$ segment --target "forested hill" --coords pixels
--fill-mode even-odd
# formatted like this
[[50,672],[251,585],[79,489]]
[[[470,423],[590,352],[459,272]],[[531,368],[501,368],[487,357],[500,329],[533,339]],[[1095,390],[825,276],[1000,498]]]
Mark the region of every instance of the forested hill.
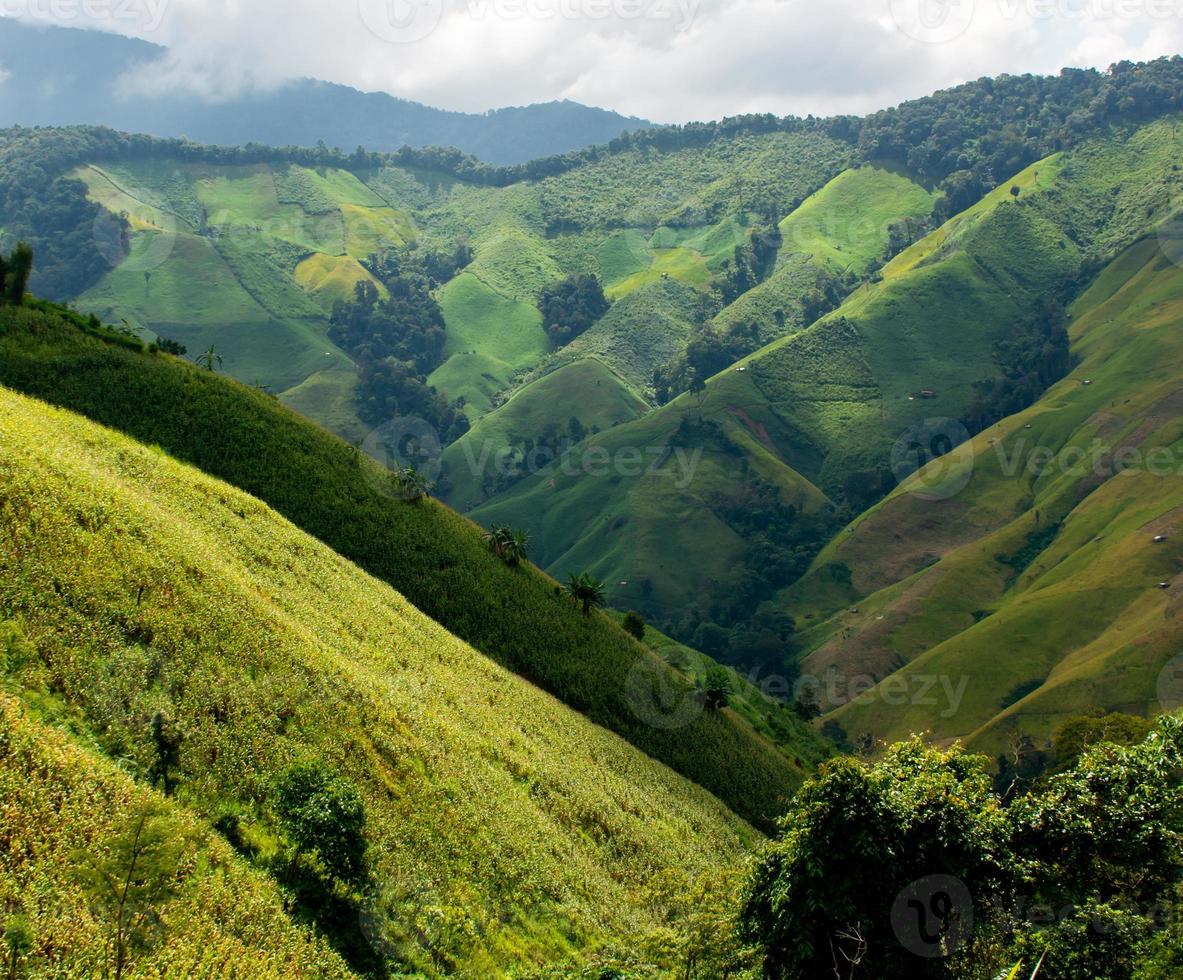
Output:
[[[360,145],[375,151],[392,151],[404,146],[453,146],[495,164],[509,164],[605,142],[626,131],[652,125],[642,120],[567,100],[474,113],[441,110],[383,93],[367,93],[339,84],[303,78],[273,89],[220,100],[147,86],[131,95],[123,89],[122,81],[169,55],[165,47],[98,31],[33,26],[0,17],[0,61],[6,74],[0,89],[0,119],[24,125],[106,125],[128,131],[221,144],[327,145],[351,150]],[[54,85],[45,85],[45,66],[54,65]]]

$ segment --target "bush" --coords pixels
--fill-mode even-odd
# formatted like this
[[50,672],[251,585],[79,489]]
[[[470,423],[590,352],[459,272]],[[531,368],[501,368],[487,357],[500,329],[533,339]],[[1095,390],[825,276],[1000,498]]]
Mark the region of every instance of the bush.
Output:
[[318,762],[305,762],[289,767],[275,781],[275,808],[285,831],[298,852],[316,856],[333,877],[349,884],[360,884],[366,877],[365,811],[362,799],[353,785]]
[[646,630],[646,623],[640,614],[635,611],[630,610],[625,615],[622,624],[625,631],[640,641],[644,641]]

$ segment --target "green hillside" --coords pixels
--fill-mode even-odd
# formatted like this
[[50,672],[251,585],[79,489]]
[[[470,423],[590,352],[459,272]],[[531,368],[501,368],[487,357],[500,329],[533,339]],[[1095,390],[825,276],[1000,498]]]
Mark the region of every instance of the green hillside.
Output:
[[[271,879],[251,867],[187,805],[165,804],[158,794],[133,781],[124,768],[37,716],[55,715],[60,702],[50,702],[42,689],[50,671],[31,665],[23,673],[9,660],[0,703],[0,818],[8,843],[0,869],[0,895],[4,898],[6,924],[19,915],[28,927],[29,949],[15,964],[23,976],[101,976],[110,971],[111,920],[88,900],[83,872],[89,866],[83,855],[103,855],[127,832],[130,821],[146,807],[159,807],[161,827],[179,846],[173,871],[177,891],[165,910],[166,940],[137,955],[133,962],[138,975],[173,976],[215,975],[238,971],[257,977],[281,978],[296,975],[351,976],[344,962],[320,939],[288,918],[283,894]],[[29,643],[9,622],[1,623],[7,656]],[[3,464],[5,493],[14,485],[9,457]],[[22,707],[14,690],[37,706],[32,710]],[[5,395],[6,416],[13,402]],[[21,687],[26,676],[34,686]],[[14,528],[5,520],[6,535]],[[5,559],[5,573],[14,570]]]
[[[993,752],[1004,751],[1017,734],[1044,742],[1059,723],[1098,707],[1140,714],[1161,711],[1160,673],[1181,642],[1172,607],[1183,556],[1175,539],[1183,495],[1178,456],[1183,425],[1178,396],[1179,317],[1183,312],[1183,272],[1172,260],[1178,248],[1171,223],[1161,235],[1143,239],[1116,258],[1073,306],[1071,335],[1078,366],[1033,407],[988,429],[956,454],[971,471],[965,488],[946,499],[926,499],[904,487],[858,521],[819,557],[815,570],[785,597],[798,616],[811,620],[805,669],[810,675],[863,675],[906,686],[921,676],[946,676],[955,688],[966,682],[960,703],[934,718],[931,707],[883,703],[883,688],[835,712],[834,719],[849,733],[888,738],[921,727]],[[830,570],[840,564],[853,571],[849,587],[837,587]]]
[[[681,637],[693,636],[701,621],[742,628],[760,605],[800,573],[800,548],[817,547],[837,526],[827,501],[858,511],[895,482],[889,468],[897,441],[926,418],[960,419],[970,412],[979,383],[1002,376],[1001,345],[1014,345],[1050,298],[1069,295],[1090,275],[1092,257],[1134,237],[1164,211],[1173,181],[1173,119],[1085,141],[1078,150],[1035,164],[902,253],[829,315],[772,343],[711,379],[700,396],[685,395],[643,419],[588,441],[584,447],[603,446],[613,458],[628,447],[683,446],[688,458],[701,449],[701,461],[690,483],[675,493],[672,481],[614,470],[565,478],[546,471],[511,488],[473,513],[481,522],[521,524],[535,532],[544,566],[557,573],[586,566],[617,587],[612,595],[618,605],[633,605]],[[817,199],[839,209],[830,219],[815,210],[809,227],[844,227],[862,193],[864,182],[904,187],[893,173],[868,170],[864,177],[841,179]],[[774,520],[777,540],[766,543],[752,533]],[[774,518],[778,507],[795,509],[799,516]],[[1105,199],[1102,216],[1082,205]],[[772,287],[775,276],[749,295]],[[801,272],[789,263],[784,276]]]
[[[494,556],[472,524],[436,502],[406,503],[393,491],[388,474],[364,456],[260,392],[170,358],[106,343],[53,314],[7,308],[0,312],[0,383],[54,402],[118,428],[264,500],[292,522],[397,589],[427,615],[487,655],[710,790],[751,821],[768,827],[800,780],[804,767],[728,712],[697,713],[678,726],[655,725],[644,684],[665,682],[675,703],[690,687],[602,616],[584,617],[556,591],[553,582],[532,569],[511,569]],[[817,737],[802,724],[796,733],[806,747],[817,745]]]
[[[286,834],[274,787],[287,766],[317,763],[351,784],[364,802],[369,869],[359,921],[330,924],[317,918],[355,964],[383,956],[393,970],[477,974],[582,961],[605,949],[651,956],[669,941],[661,907],[644,890],[654,875],[677,874],[685,887],[734,868],[758,836],[713,797],[460,642],[398,595],[243,493],[79,417],[0,390],[3,505],[0,509],[0,611],[20,622],[30,652],[9,666],[9,680],[47,723],[64,726],[137,772],[149,772],[153,749],[146,721],[161,711],[183,736],[171,776],[185,809],[221,828],[264,868]],[[207,859],[228,863],[234,875],[221,882],[208,870],[186,898],[195,906],[205,896],[224,905],[235,888],[260,892],[257,929],[266,921],[266,884],[209,842]],[[250,955],[265,969],[283,956],[311,961],[318,951],[287,925]],[[20,727],[0,744],[18,763],[33,750]],[[194,945],[216,911],[210,907],[185,926]],[[105,833],[101,817],[75,821],[68,833]],[[109,813],[116,817],[140,791],[122,785]],[[233,955],[233,929],[208,955]],[[94,772],[117,784],[110,764],[89,760]],[[38,829],[46,799],[21,820]],[[74,779],[89,778],[75,752]]]

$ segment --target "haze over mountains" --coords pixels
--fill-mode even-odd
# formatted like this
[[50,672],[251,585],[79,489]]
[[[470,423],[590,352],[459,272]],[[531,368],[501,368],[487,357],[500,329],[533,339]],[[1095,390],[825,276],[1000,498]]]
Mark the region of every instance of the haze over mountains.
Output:
[[[649,127],[646,121],[568,101],[497,109],[480,114],[445,111],[380,93],[364,93],[343,85],[309,79],[216,101],[193,94],[125,87],[124,80],[168,54],[165,48],[147,42],[98,31],[36,26],[0,16],[0,117],[7,125],[103,125],[125,131],[165,137],[187,137],[197,142],[225,145],[260,143],[275,146],[324,144],[350,152],[358,146],[375,151],[391,151],[403,146],[452,146],[493,164],[513,164],[607,142],[624,132]],[[58,66],[49,75],[46,65]]]

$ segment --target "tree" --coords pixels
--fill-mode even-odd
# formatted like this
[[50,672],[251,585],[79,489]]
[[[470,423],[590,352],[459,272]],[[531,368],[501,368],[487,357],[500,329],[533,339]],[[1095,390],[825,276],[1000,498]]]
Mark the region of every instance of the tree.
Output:
[[282,772],[275,781],[275,810],[285,831],[296,851],[296,856],[307,856],[331,877],[351,885],[361,884],[367,876],[366,860],[367,842],[364,835],[366,819],[363,801],[353,785],[317,760],[295,764]]
[[577,575],[570,575],[566,590],[569,596],[580,604],[582,613],[585,617],[589,617],[592,609],[605,606],[606,600],[603,583],[589,575],[586,571]]
[[630,610],[625,615],[622,624],[625,631],[640,641],[644,641],[646,630],[646,624],[642,616],[635,611]]
[[81,883],[95,913],[107,919],[110,930],[115,980],[122,979],[132,952],[149,948],[165,931],[162,909],[181,890],[178,870],[189,841],[168,823],[162,809],[148,802],[130,813],[124,830],[116,836],[107,849],[79,854]]
[[391,472],[391,481],[396,493],[408,502],[415,503],[430,495],[434,485],[422,473],[413,466],[400,466],[394,468]]
[[565,345],[586,331],[609,310],[609,306],[599,280],[593,275],[571,276],[558,283],[544,288],[540,294],[539,307],[543,320],[543,327],[555,348]]
[[158,784],[166,797],[173,795],[175,781],[172,777],[172,770],[178,766],[180,761],[180,749],[184,736],[178,726],[162,711],[157,710],[153,715],[150,724],[150,736],[154,752],[153,763],[149,774],[154,786]]
[[3,936],[4,942],[7,949],[7,974],[8,980],[17,980],[20,961],[32,949],[33,939],[33,934],[27,919],[24,915],[16,914],[9,916],[5,924]]
[[529,534],[521,529],[512,529],[506,526],[495,526],[484,535],[492,551],[508,565],[515,567],[528,558]]
[[33,250],[28,244],[21,242],[17,246],[8,263],[8,301],[14,305],[22,305],[33,266]]
[[179,342],[163,336],[158,336],[156,342],[156,346],[159,351],[175,356],[182,357],[187,354],[187,348]]
[[218,353],[213,345],[212,345],[203,352],[197,356],[196,361],[197,365],[212,373],[223,364],[223,357]]
[[[865,976],[883,980],[983,975],[972,963],[975,941],[988,937],[988,924],[969,935],[963,930],[973,914],[1008,901],[1013,883],[1006,813],[993,795],[985,758],[931,749],[916,740],[892,748],[884,761],[871,767],[849,758],[837,759],[801,789],[783,823],[784,835],[767,848],[755,871],[741,912],[743,937],[763,953],[764,976],[784,978],[834,976],[837,966],[860,957]],[[949,879],[970,883],[973,898],[967,905],[964,894],[948,894]]]
[[706,707],[711,710],[720,710],[727,706],[734,689],[732,674],[725,668],[717,664],[708,669],[702,686]]

